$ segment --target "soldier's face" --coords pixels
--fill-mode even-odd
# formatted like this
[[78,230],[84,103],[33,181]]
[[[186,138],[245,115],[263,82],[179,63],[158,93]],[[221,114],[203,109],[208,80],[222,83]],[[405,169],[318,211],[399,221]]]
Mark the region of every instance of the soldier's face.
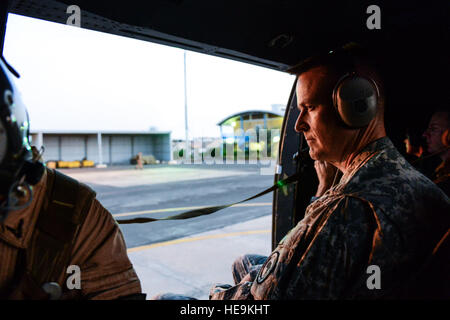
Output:
[[436,152],[442,150],[444,146],[441,139],[443,132],[448,129],[448,125],[447,114],[443,113],[435,113],[431,118],[428,127],[423,135],[425,137],[427,146],[427,151],[430,153]]
[[301,74],[298,79],[296,90],[298,106],[300,113],[295,125],[295,130],[303,133],[310,149],[309,153],[312,159],[333,162],[338,162],[342,160],[346,142],[350,132],[339,123],[339,119],[332,105],[332,91],[337,80],[335,76],[331,76],[324,67],[317,67]]

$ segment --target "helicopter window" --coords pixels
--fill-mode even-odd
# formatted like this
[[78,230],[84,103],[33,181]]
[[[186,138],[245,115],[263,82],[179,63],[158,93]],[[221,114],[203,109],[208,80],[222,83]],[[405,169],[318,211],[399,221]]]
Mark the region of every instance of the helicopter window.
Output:
[[[30,116],[32,141],[35,146],[44,148],[43,159],[46,164],[92,187],[97,193],[97,197],[117,220],[133,217],[150,217],[161,218],[201,207],[229,204],[245,199],[271,186],[274,172],[261,174],[261,162],[267,167],[276,162],[284,113],[295,76],[261,67],[156,44],[16,15],[9,13],[4,52],[5,58],[22,76],[16,81]],[[150,296],[164,290],[171,290],[204,298],[209,290],[196,290],[217,281],[231,282],[230,265],[237,256],[250,252],[270,254],[272,194],[260,198],[228,208],[211,215],[180,221],[159,221],[151,223],[121,226],[132,262],[141,279],[144,291]],[[178,278],[191,276],[192,281],[173,281]],[[210,270],[205,278],[199,275],[200,270]]]

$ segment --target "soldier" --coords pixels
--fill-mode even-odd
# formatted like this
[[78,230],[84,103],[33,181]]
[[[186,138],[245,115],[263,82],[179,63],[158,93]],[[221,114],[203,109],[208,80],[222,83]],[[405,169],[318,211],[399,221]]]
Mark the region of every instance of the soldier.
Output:
[[423,135],[426,139],[427,149],[430,155],[437,157],[440,162],[434,169],[430,177],[449,197],[450,193],[450,156],[449,141],[450,137],[449,133],[450,127],[450,112],[444,109],[440,110],[434,112],[429,122],[428,128],[426,130]]
[[[386,134],[384,126],[384,93],[382,81],[368,55],[356,48],[346,48],[325,55],[309,59],[292,71],[298,75],[296,88],[299,116],[295,125],[296,131],[303,133],[309,147],[309,153],[315,164],[320,184],[316,196],[306,210],[305,216],[282,240],[261,266],[254,268],[250,259],[246,260],[248,265],[238,269],[250,272],[236,277],[240,281],[233,286],[221,285],[211,288],[210,299],[347,299],[449,297],[449,261],[450,199],[432,182],[416,170],[402,157]],[[339,181],[335,178],[339,172],[343,174]]]
[[123,236],[113,217],[99,202],[90,188],[54,170],[45,168],[38,160],[39,154],[33,154],[29,141],[29,125],[27,112],[14,85],[11,72],[16,73],[2,58],[0,62],[0,233],[0,299],[119,299],[145,299],[145,294],[141,293],[140,282],[127,255]]

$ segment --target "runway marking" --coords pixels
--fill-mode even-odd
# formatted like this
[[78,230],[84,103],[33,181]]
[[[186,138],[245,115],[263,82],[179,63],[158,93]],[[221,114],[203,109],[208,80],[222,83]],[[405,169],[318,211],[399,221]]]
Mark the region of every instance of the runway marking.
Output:
[[[149,210],[141,211],[129,212],[125,213],[113,214],[113,217],[121,217],[135,215],[140,215],[154,213],[161,213],[179,211],[185,211],[198,209],[203,208],[208,206],[193,206],[191,207],[187,207],[169,208],[161,209]],[[262,203],[246,203],[233,205],[232,207],[248,207],[267,206],[271,206],[273,202],[266,202]]]
[[158,247],[167,246],[182,243],[191,242],[210,239],[215,239],[233,236],[245,235],[270,233],[272,230],[253,230],[251,231],[234,232],[230,233],[218,234],[202,236],[189,238],[184,238],[168,241],[156,243],[148,245],[131,248],[127,249],[127,253],[130,253],[150,249]]

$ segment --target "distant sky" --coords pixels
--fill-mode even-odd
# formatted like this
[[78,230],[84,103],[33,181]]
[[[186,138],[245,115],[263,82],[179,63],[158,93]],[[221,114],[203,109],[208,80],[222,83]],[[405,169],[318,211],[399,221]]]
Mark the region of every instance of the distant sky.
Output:
[[[4,50],[5,59],[22,75],[17,84],[29,111],[32,130],[148,130],[151,126],[162,131],[172,131],[172,139],[181,139],[185,137],[183,63],[183,50],[147,42],[16,15],[9,14]],[[230,60],[187,51],[187,93],[189,134],[191,138],[203,136],[219,137],[217,122],[234,113],[251,109],[271,110],[271,104],[286,104],[294,79],[292,75],[268,69]]]

